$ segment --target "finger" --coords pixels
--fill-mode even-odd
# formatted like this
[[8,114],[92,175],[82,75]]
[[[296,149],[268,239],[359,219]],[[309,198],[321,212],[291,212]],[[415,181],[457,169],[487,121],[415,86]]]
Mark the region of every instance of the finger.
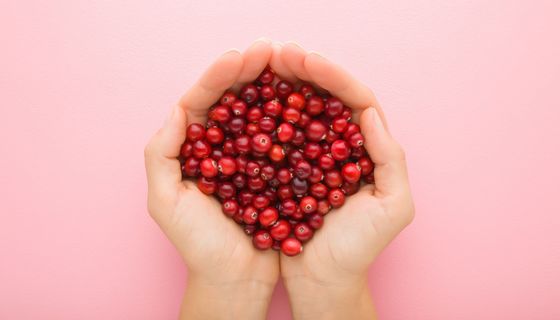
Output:
[[161,199],[172,199],[177,190],[182,177],[181,175],[180,164],[177,158],[186,135],[186,125],[187,121],[185,111],[178,106],[174,106],[168,119],[164,125],[152,138],[145,149],[145,161],[148,183],[149,193],[154,194]]
[[205,121],[208,108],[220,98],[224,91],[231,87],[237,80],[243,67],[243,60],[240,51],[232,50],[225,53],[214,62],[204,73],[201,77],[187,93],[180,99],[179,106],[186,111],[189,124],[194,122],[201,123]]
[[337,97],[342,100],[345,104],[354,109],[361,111],[372,106],[376,109],[386,128],[386,122],[383,112],[372,91],[367,87],[339,66],[331,62],[317,53],[310,53],[305,57],[304,65],[312,81],[319,86],[329,91],[332,95]]
[[296,77],[302,80],[307,81],[311,80],[310,76],[305,68],[304,64],[307,53],[304,49],[295,43],[291,42],[292,43],[288,43],[282,47],[280,55],[283,63]]
[[295,75],[282,60],[281,53],[283,45],[277,42],[272,44],[272,53],[271,58],[269,63],[271,67],[274,71],[281,79],[289,81],[293,83],[297,82],[297,78]]
[[270,60],[272,53],[272,45],[270,40],[265,38],[261,38],[254,42],[243,54],[243,67],[238,78],[238,83],[247,83],[252,81],[256,79],[265,68]]
[[375,185],[375,192],[376,196],[383,197],[389,195],[400,195],[409,192],[409,187],[405,156],[401,147],[391,136],[385,129],[384,125],[375,108],[367,108],[361,113],[360,126],[365,138],[365,147],[375,165],[374,173]]

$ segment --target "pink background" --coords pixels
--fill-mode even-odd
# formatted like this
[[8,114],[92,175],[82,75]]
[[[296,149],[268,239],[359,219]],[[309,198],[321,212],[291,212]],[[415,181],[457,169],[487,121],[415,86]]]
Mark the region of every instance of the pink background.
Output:
[[[384,107],[394,134],[406,148],[418,214],[416,220],[382,255],[371,269],[369,281],[381,319],[560,319],[560,297],[560,124],[560,6],[558,1],[280,1],[274,2],[253,0],[234,4],[230,1],[173,1],[151,0],[60,1],[4,0],[0,1],[0,195],[0,319],[175,319],[187,276],[178,255],[146,213],[146,187],[143,164],[143,145],[161,124],[170,107],[215,57],[230,46],[243,49],[262,34],[280,41],[293,40],[336,60],[374,89]],[[270,319],[286,319],[290,312],[285,291],[279,286],[269,311]]]

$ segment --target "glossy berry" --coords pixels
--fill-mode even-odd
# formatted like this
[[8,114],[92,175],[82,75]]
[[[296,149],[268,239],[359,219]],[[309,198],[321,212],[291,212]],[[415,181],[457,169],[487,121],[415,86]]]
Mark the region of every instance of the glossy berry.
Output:
[[292,123],[296,123],[300,119],[301,115],[301,112],[298,110],[294,108],[287,108],[283,110],[283,112],[282,116],[284,121]]
[[264,114],[270,117],[277,117],[281,115],[282,113],[283,108],[279,101],[275,100],[274,100],[266,102],[263,106],[263,110]]
[[267,101],[272,100],[275,96],[276,94],[273,86],[269,84],[265,85],[263,85],[260,90],[260,97],[263,99],[261,100]]
[[318,162],[320,168],[324,170],[328,170],[334,168],[334,167],[336,163],[331,154],[324,154],[320,156]]
[[327,99],[325,106],[325,114],[330,117],[333,118],[341,115],[344,109],[344,106],[342,102],[338,99],[334,97],[331,97]]
[[282,202],[281,209],[282,214],[290,216],[297,212],[298,208],[298,206],[296,202],[292,199],[287,199]]
[[219,182],[218,184],[217,195],[222,199],[228,199],[234,197],[236,193],[236,189],[232,182]]
[[225,92],[220,99],[220,104],[227,106],[232,106],[232,105],[236,100],[237,98],[235,94],[231,92],[227,91],[229,92]]
[[350,183],[355,183],[359,181],[361,176],[361,170],[357,164],[353,163],[347,163],[342,167],[341,171],[342,177],[343,175],[344,180]]
[[255,106],[248,109],[246,116],[247,121],[252,122],[257,122],[262,118],[264,117],[264,113],[262,109],[263,108],[257,107],[259,106]]
[[369,158],[369,157],[364,156],[360,158],[357,163],[358,165],[361,169],[361,174],[364,176],[368,175],[373,172],[374,168],[374,164],[373,163]]
[[292,189],[295,195],[300,196],[304,195],[308,190],[308,182],[305,180],[304,180],[297,177],[293,178],[291,183]]
[[348,122],[347,119],[343,118],[342,116],[338,116],[333,119],[331,126],[332,130],[336,133],[341,133],[345,132],[348,126]]
[[291,108],[294,108],[298,110],[303,110],[305,106],[305,98],[302,94],[294,92],[290,94],[286,100],[287,106]]
[[305,131],[307,139],[311,141],[317,142],[325,138],[327,132],[327,128],[322,122],[317,120],[314,120],[310,122]]
[[235,174],[237,171],[237,167],[236,160],[233,158],[228,156],[224,156],[218,160],[217,167],[220,173],[227,176]]
[[224,138],[224,134],[222,130],[220,128],[216,127],[212,127],[207,129],[206,134],[206,139],[210,144],[215,145],[220,144],[223,142]]
[[274,143],[268,153],[269,158],[274,162],[278,162],[282,161],[285,157],[285,153],[283,147],[279,145],[275,144]]
[[270,135],[262,133],[260,133],[253,136],[252,141],[252,149],[258,152],[265,153],[269,151],[272,146],[272,143]]
[[296,224],[293,230],[295,237],[299,240],[303,242],[307,241],[313,237],[313,230],[307,223],[303,222]]
[[231,105],[231,109],[234,116],[244,116],[247,112],[248,108],[246,102],[245,102],[241,100],[237,100]]
[[342,206],[344,204],[345,200],[345,196],[342,190],[338,188],[334,189],[330,189],[328,196],[328,200],[330,204],[333,208],[338,208]]
[[337,140],[332,143],[331,148],[331,154],[333,158],[334,159],[338,161],[343,161],[347,159],[350,155],[351,150],[349,145],[346,141],[342,140]]
[[313,197],[317,199],[321,199],[325,198],[328,194],[329,188],[328,190],[327,186],[321,183],[316,183],[310,186],[310,193]]
[[322,226],[324,222],[324,220],[323,215],[322,215],[318,213],[314,213],[310,215],[309,214],[307,221],[308,225],[312,227],[315,230],[320,229]]
[[245,86],[240,90],[240,98],[250,105],[254,103],[258,100],[259,96],[259,92],[257,87],[255,85],[249,84]]
[[312,166],[311,173],[311,175],[306,179],[311,183],[317,183],[322,181],[324,177],[324,175],[323,170],[316,166]]
[[228,123],[228,127],[227,127],[232,133],[237,134],[241,133],[245,128],[246,124],[246,120],[244,118],[240,117],[233,117],[231,121]]
[[252,205],[257,209],[263,209],[267,207],[270,203],[270,199],[266,196],[261,194],[262,195],[257,195],[253,197]]
[[258,230],[253,236],[253,243],[254,247],[260,250],[265,250],[271,248],[273,244],[273,240],[269,233],[267,231],[263,230]]
[[290,224],[285,220],[281,219],[282,220],[279,220],[271,226],[269,231],[271,236],[274,240],[280,241],[286,239],[289,235],[292,229]]
[[200,172],[204,177],[208,178],[212,178],[218,175],[218,169],[216,161],[210,158],[204,158],[200,163]]
[[273,82],[275,75],[273,71],[269,68],[264,69],[257,79],[257,81],[264,85],[265,84],[270,84]]
[[192,154],[193,148],[191,143],[190,142],[186,142],[182,145],[181,150],[181,156],[185,157],[186,158],[190,157]]
[[329,199],[321,199],[323,200],[319,200],[318,203],[317,213],[324,216],[325,215],[330,211],[332,207],[331,206],[328,200]]
[[330,188],[336,188],[340,186],[343,182],[343,178],[341,173],[337,170],[333,169],[334,170],[329,170],[324,173],[324,178],[323,180],[326,185]]
[[349,137],[348,141],[351,146],[355,148],[359,148],[359,147],[363,146],[364,142],[364,138],[362,134],[358,132],[356,133],[355,133]]
[[304,147],[304,149],[303,153],[305,158],[312,160],[316,159],[322,154],[322,150],[320,145],[318,143],[312,142],[307,142]]
[[211,152],[211,147],[207,142],[202,140],[199,140],[193,143],[193,156],[200,159],[205,158],[209,156]]
[[302,198],[300,202],[300,207],[303,212],[308,214],[311,213],[315,212],[317,208],[317,200],[311,196],[306,196]]
[[204,139],[206,134],[205,128],[200,124],[196,123],[191,123],[187,128],[187,139],[192,142],[198,141]]
[[239,205],[236,200],[232,199],[228,199],[222,203],[222,210],[225,215],[229,217],[233,217],[238,211],[239,209]]
[[217,183],[214,179],[210,179],[203,176],[200,176],[198,180],[197,181],[197,186],[200,191],[208,195],[215,193],[217,189]]
[[243,219],[244,223],[249,224],[254,224],[257,222],[258,218],[258,213],[257,209],[252,206],[248,206],[243,209]]
[[191,157],[186,159],[184,165],[182,166],[182,170],[186,177],[193,177],[198,176],[200,172],[200,167],[199,169],[200,164],[200,160],[194,157]]
[[305,99],[310,99],[314,94],[315,96],[315,89],[310,84],[306,83],[307,84],[304,84],[300,87],[299,92],[303,95]]
[[258,219],[261,226],[267,227],[271,226],[278,220],[279,216],[278,210],[276,208],[272,207],[268,207],[259,213]]
[[220,123],[226,123],[231,120],[232,116],[232,113],[230,108],[224,105],[218,105],[209,112],[208,115],[209,119],[216,121]]
[[278,82],[276,86],[276,92],[278,97],[283,99],[288,97],[292,92],[293,90],[293,86],[290,82],[283,80],[282,80]]
[[238,153],[243,154],[249,153],[251,150],[251,139],[249,136],[245,135],[241,135],[236,138],[234,142],[235,144],[235,149]]
[[309,162],[305,161],[306,160],[300,160],[296,165],[294,169],[294,172],[295,176],[301,179],[306,179],[310,176],[312,172],[312,168]]
[[267,133],[269,134],[275,131],[276,129],[276,121],[273,119],[269,117],[264,117],[259,120],[258,125],[260,129],[261,132]]
[[277,129],[277,134],[278,140],[285,143],[290,141],[294,138],[295,134],[295,129],[292,124],[284,122],[279,125]]
[[300,241],[295,238],[287,238],[282,241],[281,245],[281,249],[282,253],[288,256],[294,256],[299,254],[303,251],[303,247]]
[[323,101],[320,97],[316,96],[312,96],[307,102],[306,111],[309,115],[314,116],[316,116],[320,114],[324,111],[325,106]]

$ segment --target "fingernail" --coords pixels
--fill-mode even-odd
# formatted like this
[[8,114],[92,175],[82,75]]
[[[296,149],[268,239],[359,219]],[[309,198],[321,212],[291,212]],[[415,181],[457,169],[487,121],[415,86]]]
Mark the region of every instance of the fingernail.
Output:
[[291,44],[301,49],[303,49],[303,47],[298,43],[294,41],[287,41],[286,44]]
[[262,36],[264,37],[261,37],[254,41],[257,42],[264,42],[270,44],[272,42],[269,38]]
[[315,55],[322,59],[326,59],[325,60],[327,59],[320,53],[316,51],[309,51],[310,56],[311,55]]
[[235,48],[231,48],[227,50],[223,55],[228,55],[226,54],[234,53],[241,54],[241,51],[239,49]]

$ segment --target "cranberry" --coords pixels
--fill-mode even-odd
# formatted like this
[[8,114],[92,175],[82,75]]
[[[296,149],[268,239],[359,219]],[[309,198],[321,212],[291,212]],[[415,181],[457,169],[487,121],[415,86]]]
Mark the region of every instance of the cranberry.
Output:
[[224,155],[234,156],[237,155],[237,150],[235,149],[235,145],[234,140],[228,139],[226,140],[225,140],[223,144],[222,149]]
[[364,182],[371,184],[374,184],[375,182],[374,172],[373,172],[369,174],[364,176],[363,178]]
[[273,244],[273,241],[270,235],[267,231],[263,230],[258,230],[253,236],[253,243],[254,247],[260,250],[265,250],[271,248]]
[[266,185],[266,182],[259,176],[255,177],[252,177],[248,179],[247,184],[248,188],[253,191],[259,191],[263,190]]
[[270,137],[271,136],[263,133],[260,133],[253,136],[252,143],[251,145],[253,150],[264,153],[268,152],[272,146],[272,142]]
[[280,219],[282,220],[279,220],[270,227],[270,234],[274,240],[280,241],[286,239],[289,235],[291,231],[291,226],[286,220]]
[[310,215],[309,214],[307,221],[308,225],[312,227],[312,228],[316,230],[321,228],[324,222],[324,220],[323,215],[322,215],[318,213],[314,213]]
[[289,123],[285,122],[279,125],[277,130],[278,140],[282,142],[288,142],[294,138],[295,134],[295,130],[293,126]]
[[296,146],[300,146],[304,144],[305,140],[305,135],[304,131],[300,129],[296,129],[295,134],[291,142],[292,142],[292,144]]
[[352,116],[352,109],[346,106],[345,106],[341,115],[341,117],[342,117],[348,121],[350,121],[350,120]]
[[362,134],[358,132],[356,133],[355,133],[349,137],[348,141],[351,146],[355,148],[359,148],[359,147],[363,146],[364,142],[364,138]]
[[288,97],[292,92],[293,90],[293,85],[289,82],[284,80],[280,80],[276,85],[276,89],[277,95],[278,97],[283,99]]
[[256,177],[260,175],[260,166],[257,162],[253,161],[248,161],[245,170],[246,175],[250,177]]
[[293,177],[291,184],[293,191],[295,195],[300,196],[304,195],[308,190],[308,182],[297,177],[295,177],[294,179]]
[[281,249],[282,253],[288,256],[294,256],[299,254],[303,251],[303,247],[300,241],[294,238],[287,238],[282,241],[281,245]]
[[279,181],[279,182],[283,184],[287,184],[291,181],[292,177],[292,174],[289,169],[285,168],[280,168],[282,169],[279,169],[276,175],[276,177]]
[[275,131],[276,129],[276,121],[271,118],[268,117],[264,117],[260,119],[258,125],[261,131],[269,134]]
[[225,92],[220,99],[220,103],[223,105],[228,106],[232,106],[232,105],[236,100],[237,99],[235,94],[231,92],[227,91],[229,92]]
[[184,164],[182,168],[182,170],[186,176],[191,177],[195,177],[196,175],[197,177],[200,172],[199,166],[200,164],[200,160],[194,157],[191,157],[186,159]]
[[318,213],[321,215],[325,215],[331,210],[331,206],[328,200],[327,199],[323,199],[318,201],[317,213]]
[[248,190],[244,190],[240,192],[239,193],[237,198],[240,205],[240,206],[245,207],[252,204],[252,201],[254,197],[254,194]]
[[228,199],[234,197],[236,192],[235,186],[230,182],[222,182],[218,184],[217,194],[220,198],[224,199]]
[[306,111],[309,115],[314,116],[316,116],[320,114],[324,111],[324,103],[322,99],[320,97],[316,96],[312,96],[307,102]]
[[297,239],[303,242],[307,241],[312,238],[313,234],[314,233],[312,228],[306,223],[302,222],[297,224],[294,228],[294,234]]
[[238,212],[239,208],[239,205],[236,200],[232,199],[228,199],[222,203],[222,210],[226,216],[227,215],[228,217],[232,217]]
[[243,116],[247,113],[247,109],[248,109],[247,105],[244,101],[240,100],[236,100],[231,106],[232,113],[236,116]]
[[328,196],[328,200],[330,204],[333,208],[338,208],[342,206],[344,204],[345,200],[345,196],[342,190],[338,188],[336,188],[330,190]]
[[257,122],[262,118],[264,117],[264,113],[262,109],[260,107],[256,106],[254,106],[249,109],[246,115],[246,117],[247,121],[252,122]]
[[270,84],[273,82],[275,75],[273,71],[269,68],[264,69],[257,79],[260,83],[264,85],[266,84]]
[[273,144],[271,148],[268,153],[269,158],[273,161],[275,162],[279,162],[283,160],[285,158],[285,154],[284,150],[281,145]]
[[324,184],[320,183],[316,183],[310,186],[310,194],[317,199],[322,199],[326,197],[328,193],[329,189]]
[[343,178],[340,172],[336,170],[329,170],[324,173],[324,179],[323,179],[326,185],[330,188],[336,188],[340,186],[343,182]]
[[243,213],[243,219],[244,223],[249,224],[255,224],[257,221],[258,217],[258,213],[257,209],[252,206],[248,206],[244,208]]
[[341,189],[345,194],[347,196],[353,195],[354,194],[358,192],[360,187],[360,183],[358,182],[351,183],[346,181],[342,184]]
[[300,202],[300,207],[303,212],[308,214],[316,211],[317,207],[317,200],[311,196],[306,196],[302,198]]
[[246,173],[246,167],[248,163],[248,161],[247,157],[243,155],[240,155],[236,158],[235,158],[237,170],[240,173]]
[[330,143],[334,143],[333,142],[340,139],[340,135],[332,130],[328,130],[325,138],[326,142]]
[[282,113],[283,119],[284,121],[292,123],[296,123],[300,119],[301,115],[301,112],[298,110],[294,108],[287,108],[283,110],[283,115]]
[[288,107],[294,108],[300,111],[304,109],[305,105],[305,97],[299,93],[294,92],[290,94],[286,100]]
[[200,163],[200,172],[204,177],[208,178],[212,178],[218,175],[218,169],[216,161],[210,158],[204,158]]
[[238,153],[243,154],[245,154],[251,151],[251,139],[249,136],[245,135],[240,135],[242,136],[238,136],[235,140],[235,149]]
[[349,140],[352,135],[356,133],[359,133],[361,129],[360,128],[358,124],[354,123],[349,123],[346,130],[343,135],[343,137],[345,140]]
[[270,203],[270,199],[264,195],[258,195],[253,197],[252,205],[257,209],[263,209],[267,207]]
[[299,120],[296,123],[297,126],[301,128],[304,128],[311,122],[312,118],[306,113],[301,113]]
[[339,117],[334,118],[331,125],[332,130],[336,133],[341,133],[345,132],[348,126],[348,122],[347,119],[346,119],[341,116],[337,116]]
[[273,86],[269,84],[265,85],[263,85],[260,90],[260,94],[261,98],[265,101],[268,101],[272,99],[276,96],[275,91]]
[[310,122],[305,131],[307,139],[317,142],[325,138],[327,130],[327,128],[322,122],[317,120],[314,120]]
[[355,183],[359,181],[361,176],[361,170],[357,164],[353,163],[347,163],[341,168],[341,173],[343,177],[347,182],[351,183]]
[[295,176],[301,179],[306,179],[310,176],[312,172],[312,168],[309,162],[308,162],[304,160],[300,160],[296,165],[294,169],[294,172]]
[[257,230],[257,226],[253,224],[254,225],[245,225],[244,224],[243,229],[245,233],[245,234],[249,235],[253,235]]
[[238,190],[239,189],[243,189],[246,185],[246,176],[242,174],[238,173],[232,177],[232,182]]
[[234,117],[228,124],[228,129],[233,133],[238,134],[242,132],[245,128],[246,126],[246,122],[244,118],[240,117]]
[[224,134],[222,130],[220,128],[216,127],[212,127],[207,130],[206,134],[206,138],[209,143],[214,145],[222,143],[224,139]]
[[335,161],[330,154],[324,154],[319,157],[318,163],[321,169],[328,170],[334,168],[334,167],[336,163]]
[[187,139],[192,142],[194,142],[199,141],[205,138],[206,132],[204,127],[200,124],[196,123],[191,123],[187,128]]
[[207,178],[201,175],[197,181],[197,186],[200,191],[208,195],[215,193],[217,188],[217,183],[215,180]]
[[322,151],[321,146],[317,143],[313,142],[309,142],[305,144],[303,153],[305,157],[306,158],[312,160],[316,159],[321,155]]
[[193,143],[193,156],[200,159],[205,158],[209,156],[211,152],[211,146],[205,141],[201,140],[197,140],[197,141]]
[[273,166],[269,164],[265,165],[261,168],[261,178],[266,181],[272,180],[275,176],[275,170]]
[[192,154],[192,150],[193,148],[191,143],[189,142],[185,142],[182,146],[181,148],[181,152],[180,152],[183,157],[187,158],[191,156]]
[[240,91],[240,98],[243,99],[246,103],[250,105],[256,102],[258,102],[257,101],[259,97],[259,93],[258,89],[255,85],[249,84],[243,87]]
[[248,123],[246,126],[245,130],[245,134],[250,135],[248,136],[253,136],[256,134],[261,132],[261,128],[260,128],[259,124],[255,123]]
[[317,183],[323,180],[324,176],[323,172],[319,167],[315,166],[313,166],[311,170],[311,175],[306,179],[311,183]]
[[300,87],[299,92],[306,98],[304,99],[309,99],[313,96],[315,95],[315,89],[310,84],[306,83]]
[[230,108],[224,105],[218,105],[209,112],[208,115],[209,119],[216,121],[220,123],[226,123],[231,120],[232,116],[232,113]]
[[349,144],[345,141],[343,140],[337,140],[332,143],[331,148],[331,154],[333,158],[334,159],[338,161],[343,161],[347,159],[350,155],[350,148]]
[[282,113],[283,108],[279,101],[275,100],[274,100],[266,102],[263,106],[263,110],[265,115],[272,117],[277,117],[281,115]]
[[278,187],[277,194],[278,198],[279,198],[282,200],[291,199],[294,195],[293,189],[288,185],[281,185]]
[[291,166],[296,166],[297,164],[298,163],[304,159],[303,153],[300,151],[296,149],[289,151],[288,155],[288,159]]
[[344,107],[343,103],[338,99],[334,97],[331,97],[327,99],[325,106],[325,114],[330,117],[333,118],[342,114]]
[[267,227],[271,226],[278,220],[279,216],[278,210],[272,207],[268,207],[261,211],[258,216],[259,222],[262,226]]

